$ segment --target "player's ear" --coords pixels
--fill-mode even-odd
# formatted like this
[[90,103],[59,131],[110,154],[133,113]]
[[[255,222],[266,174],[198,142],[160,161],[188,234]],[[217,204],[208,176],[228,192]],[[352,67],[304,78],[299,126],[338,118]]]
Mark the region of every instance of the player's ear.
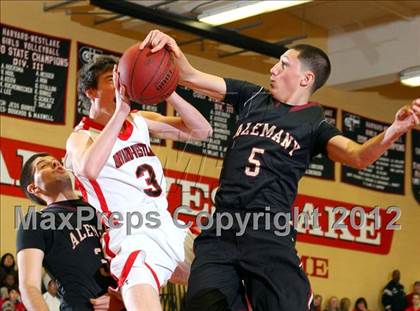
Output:
[[315,80],[315,74],[311,71],[305,71],[302,79],[301,80],[300,85],[303,87],[310,87],[314,84]]
[[32,194],[37,195],[38,192],[39,194],[40,190],[34,183],[30,183],[32,184],[27,185],[27,191]]
[[97,96],[97,90],[93,88],[90,88],[85,91],[85,95],[91,100],[94,100]]

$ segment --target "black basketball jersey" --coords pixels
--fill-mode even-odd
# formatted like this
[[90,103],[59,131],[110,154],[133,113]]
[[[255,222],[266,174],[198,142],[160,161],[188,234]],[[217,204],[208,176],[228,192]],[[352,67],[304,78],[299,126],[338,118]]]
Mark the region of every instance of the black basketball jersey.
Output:
[[225,157],[220,179],[220,187],[216,195],[216,209],[243,208],[261,208],[270,207],[271,211],[289,212],[296,195],[298,182],[305,172],[312,157],[325,150],[328,140],[334,136],[340,134],[339,130],[329,124],[325,119],[322,107],[312,102],[302,106],[293,106],[278,102],[271,96],[270,92],[259,86],[247,82],[230,79],[225,79],[227,91],[224,101],[233,105],[238,115],[238,120]]
[[[25,217],[25,223],[20,224],[17,234],[17,252],[29,248],[36,248],[44,251],[43,267],[58,283],[59,295],[62,301],[61,310],[93,310],[89,299],[98,297],[106,293],[108,286],[113,285],[113,279],[106,274],[106,265],[101,250],[100,237],[101,233],[98,228],[96,212],[90,205],[80,200],[69,200],[51,204],[40,212],[28,213]],[[81,216],[86,218],[93,215],[90,220],[82,220]]]

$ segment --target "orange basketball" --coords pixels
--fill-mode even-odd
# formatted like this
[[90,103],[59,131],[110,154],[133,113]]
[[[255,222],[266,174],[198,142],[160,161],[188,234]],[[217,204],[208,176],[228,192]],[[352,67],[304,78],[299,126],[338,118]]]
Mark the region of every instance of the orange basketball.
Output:
[[142,104],[157,104],[163,101],[175,91],[178,82],[179,71],[177,66],[170,51],[164,48],[152,54],[150,48],[146,47],[142,50],[139,49],[139,44],[135,44],[126,50],[119,61],[118,69],[120,77],[120,83],[126,87],[127,95],[133,101]]

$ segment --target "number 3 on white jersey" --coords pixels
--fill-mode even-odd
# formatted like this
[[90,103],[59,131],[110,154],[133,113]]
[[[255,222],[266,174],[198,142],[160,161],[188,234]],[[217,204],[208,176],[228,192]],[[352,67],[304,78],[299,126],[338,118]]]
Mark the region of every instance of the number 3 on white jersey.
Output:
[[257,160],[256,158],[257,154],[261,154],[260,155],[264,154],[264,151],[266,150],[259,148],[253,148],[250,155],[248,160],[250,164],[246,166],[245,173],[246,175],[254,177],[258,175],[260,171],[260,164],[261,166],[260,160]]

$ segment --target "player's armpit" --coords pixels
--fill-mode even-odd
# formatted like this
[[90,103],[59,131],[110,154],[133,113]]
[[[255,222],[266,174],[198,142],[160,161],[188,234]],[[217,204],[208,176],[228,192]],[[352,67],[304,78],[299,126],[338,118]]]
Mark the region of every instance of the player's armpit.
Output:
[[[145,118],[149,131],[151,135],[163,139],[177,140],[179,141],[194,140],[195,138],[183,123],[182,119],[175,117],[165,117],[168,119],[159,119],[159,121],[151,119]],[[168,121],[163,123],[162,120]],[[180,120],[174,120],[178,118]],[[173,118],[172,120],[169,118]]]
[[158,113],[146,111],[142,111],[138,113],[140,113],[146,121],[150,132],[152,135],[162,139],[181,140],[202,140],[207,138],[211,132],[211,127],[209,131],[206,127],[195,129],[191,129],[187,127],[185,123],[181,117],[169,116],[164,116]]
[[359,144],[346,137],[341,135],[338,135],[333,137],[328,141],[327,146],[327,153],[329,158],[333,161],[337,162],[359,169],[363,168],[363,166],[357,152],[360,147]]

